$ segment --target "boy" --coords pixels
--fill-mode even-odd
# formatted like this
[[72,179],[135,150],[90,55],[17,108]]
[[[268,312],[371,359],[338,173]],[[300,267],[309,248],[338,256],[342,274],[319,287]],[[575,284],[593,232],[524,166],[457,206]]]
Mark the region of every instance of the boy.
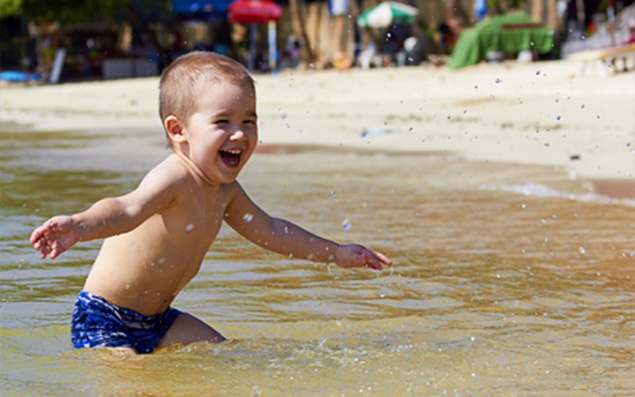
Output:
[[55,216],[33,231],[30,241],[43,259],[49,256],[53,260],[77,242],[106,238],[75,304],[71,325],[71,339],[75,347],[114,347],[138,353],[148,353],[175,343],[186,344],[203,341],[221,342],[226,339],[211,327],[193,316],[169,307],[176,296],[197,273],[206,254],[224,221],[248,240],[264,248],[281,254],[318,262],[333,262],[342,267],[369,267],[377,270],[392,263],[387,257],[358,245],[341,245],[315,235],[285,220],[271,217],[250,200],[236,178],[254,151],[258,138],[255,89],[253,80],[244,67],[235,61],[210,52],[192,52],[177,59],[167,68],[160,79],[159,110],[172,152],[167,158],[148,173],[134,191],[119,197],[102,199],[83,212],[69,216]]

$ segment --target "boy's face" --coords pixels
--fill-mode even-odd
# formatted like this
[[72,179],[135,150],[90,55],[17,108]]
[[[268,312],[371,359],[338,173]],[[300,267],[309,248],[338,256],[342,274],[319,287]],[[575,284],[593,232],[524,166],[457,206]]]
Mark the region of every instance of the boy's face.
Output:
[[255,92],[249,87],[244,87],[226,82],[220,82],[200,89],[193,114],[185,121],[183,132],[187,141],[187,150],[186,154],[211,182],[218,183],[228,183],[234,181],[254,151],[258,140],[258,134]]

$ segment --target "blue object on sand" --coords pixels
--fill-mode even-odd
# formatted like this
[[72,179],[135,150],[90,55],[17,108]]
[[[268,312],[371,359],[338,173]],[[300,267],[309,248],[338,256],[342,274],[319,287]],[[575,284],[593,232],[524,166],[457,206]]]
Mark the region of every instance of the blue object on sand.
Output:
[[42,77],[38,74],[29,74],[24,72],[18,71],[5,71],[0,73],[0,81],[17,82],[39,81]]
[[375,127],[377,128],[366,129],[362,132],[361,136],[364,137],[376,136],[385,135],[393,133],[398,132],[397,130],[391,129],[384,127]]

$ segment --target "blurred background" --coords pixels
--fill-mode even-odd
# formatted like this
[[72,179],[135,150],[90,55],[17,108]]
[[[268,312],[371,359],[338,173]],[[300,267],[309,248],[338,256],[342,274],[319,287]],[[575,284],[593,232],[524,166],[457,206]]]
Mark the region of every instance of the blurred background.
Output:
[[[460,68],[485,60],[491,62],[512,58],[522,61],[560,59],[576,52],[632,43],[635,32],[635,0],[409,0],[402,2],[383,2],[376,0],[136,0],[0,0],[0,80],[11,82],[56,82],[155,76],[178,55],[193,50],[215,51],[239,60],[256,73],[273,73],[287,69],[338,69],[413,66],[428,63]],[[508,48],[492,48],[484,54],[465,55],[486,41],[491,42],[492,31],[484,32],[480,25],[496,20],[496,41],[505,33],[507,39],[520,43]]]

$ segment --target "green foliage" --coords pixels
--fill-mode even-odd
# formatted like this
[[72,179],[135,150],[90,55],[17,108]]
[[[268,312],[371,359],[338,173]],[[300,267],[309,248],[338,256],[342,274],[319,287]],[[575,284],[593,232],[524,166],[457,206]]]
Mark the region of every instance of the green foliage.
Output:
[[22,12],[21,5],[23,0],[0,0],[0,18],[7,17],[16,16],[20,16]]
[[167,10],[170,3],[166,0],[159,1],[143,0],[28,0],[0,0],[0,18],[11,16],[22,16],[37,23],[59,22],[63,24],[72,23],[77,23],[100,19],[113,19],[117,13],[124,13],[132,7],[140,11],[159,7]]
[[111,17],[116,9],[126,4],[130,0],[93,0],[89,1],[79,0],[0,0],[0,17],[17,16],[22,16],[30,20],[40,23],[46,23],[55,21],[66,23],[81,22],[100,17]]
[[45,23],[57,21],[63,23],[73,23],[82,22],[103,17],[112,17],[117,8],[128,2],[127,0],[92,0],[88,1],[78,0],[22,0],[22,5],[23,15],[30,20],[40,23]]

